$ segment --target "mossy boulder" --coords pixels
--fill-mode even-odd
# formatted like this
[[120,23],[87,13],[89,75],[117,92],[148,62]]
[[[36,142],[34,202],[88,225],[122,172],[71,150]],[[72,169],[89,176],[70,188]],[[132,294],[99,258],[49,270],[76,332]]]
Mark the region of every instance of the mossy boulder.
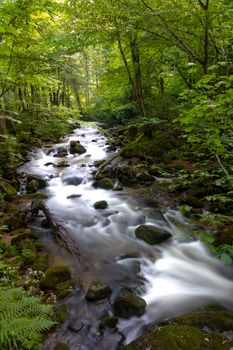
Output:
[[104,159],[102,160],[98,160],[94,161],[94,166],[97,167],[101,166],[105,161]]
[[21,198],[27,200],[37,200],[35,199],[42,200],[46,199],[49,197],[46,194],[39,192],[35,193],[30,193],[21,195]]
[[94,182],[93,185],[96,188],[109,189],[113,189],[114,185],[113,180],[109,178],[105,177],[107,178],[103,178]]
[[174,322],[180,324],[189,326],[193,326],[197,327],[201,329],[206,328],[211,329],[211,330],[220,332],[229,331],[233,330],[233,313],[226,311],[198,311],[190,313],[178,317],[174,319]]
[[55,166],[59,168],[69,167],[70,165],[68,161],[64,160],[63,160],[59,162],[55,165]]
[[105,315],[101,317],[100,322],[100,329],[111,328],[115,328],[118,322],[118,318],[113,316]]
[[40,287],[44,290],[55,290],[56,288],[59,283],[67,281],[71,279],[71,272],[70,268],[66,265],[60,265],[52,267],[51,267],[45,272],[45,276],[41,279],[40,283]]
[[72,154],[81,154],[86,153],[86,148],[82,145],[81,145],[79,141],[74,141],[74,140],[70,142],[69,152]]
[[59,323],[60,324],[64,322],[66,318],[67,314],[67,305],[65,304],[61,304],[63,305],[56,306],[54,312],[54,318],[55,322]]
[[151,245],[159,244],[167,240],[173,236],[171,234],[156,227],[151,225],[143,225],[145,224],[141,225],[135,230],[135,233],[136,237],[142,240]]
[[56,285],[55,292],[58,299],[61,299],[67,296],[73,289],[75,285],[75,283],[74,279],[69,279],[69,280],[59,283]]
[[2,179],[0,181],[0,192],[2,192],[6,197],[10,197],[13,196],[17,194],[17,191],[9,182]]
[[195,327],[183,325],[184,326],[174,325],[168,325],[161,327],[157,327],[153,329],[127,346],[120,348],[126,350],[139,350],[143,349],[158,350],[221,350],[228,350],[231,348],[232,344],[224,342],[222,337],[218,334],[214,333],[206,333],[202,331]]
[[27,191],[30,193],[34,193],[38,190],[40,186],[38,182],[36,181],[38,180],[32,179],[27,185]]
[[27,181],[28,185],[32,180],[35,180],[38,184],[38,189],[41,189],[47,186],[47,181],[41,176],[34,174],[27,174]]
[[108,205],[107,201],[103,200],[95,202],[94,207],[96,209],[106,209]]
[[63,183],[68,184],[66,185],[70,185],[77,186],[81,184],[83,180],[83,177],[73,176],[67,176],[62,179]]
[[113,303],[114,314],[117,316],[124,318],[129,318],[133,316],[140,316],[144,313],[146,308],[146,304],[145,300],[133,293],[123,288],[122,288],[117,295]]
[[86,299],[89,301],[95,301],[104,299],[110,296],[112,292],[111,288],[103,281],[99,279],[95,279],[93,280],[92,280],[88,290],[86,294]]

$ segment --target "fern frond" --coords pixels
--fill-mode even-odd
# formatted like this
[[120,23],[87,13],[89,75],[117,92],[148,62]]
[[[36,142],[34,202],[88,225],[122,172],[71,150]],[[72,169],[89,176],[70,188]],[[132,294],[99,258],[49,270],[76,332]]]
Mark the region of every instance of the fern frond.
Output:
[[41,303],[40,299],[29,295],[21,288],[15,288],[0,292],[0,349],[10,349],[14,348],[21,349],[35,349],[41,340],[42,332],[47,330],[55,323],[47,317],[52,308],[52,305],[45,305]]

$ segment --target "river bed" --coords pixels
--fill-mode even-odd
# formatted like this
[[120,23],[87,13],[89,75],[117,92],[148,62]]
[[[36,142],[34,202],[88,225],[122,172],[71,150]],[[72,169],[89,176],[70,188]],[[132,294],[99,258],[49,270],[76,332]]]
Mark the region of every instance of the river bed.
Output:
[[[211,304],[219,304],[228,309],[233,309],[233,282],[231,276],[231,271],[209,253],[208,248],[199,241],[192,242],[185,241],[189,224],[181,214],[171,206],[167,206],[163,213],[156,213],[143,206],[138,199],[132,197],[132,192],[127,187],[120,191],[97,189],[93,187],[93,180],[94,161],[108,157],[105,135],[93,124],[85,124],[81,129],[77,129],[60,143],[50,148],[37,149],[30,154],[30,161],[19,170],[45,177],[49,183],[44,192],[48,195],[46,203],[56,220],[64,226],[78,245],[85,262],[84,267],[77,264],[49,238],[45,238],[48,248],[57,255],[61,254],[61,260],[68,261],[72,266],[74,275],[82,281],[83,288],[78,284],[71,296],[66,301],[68,308],[68,320],[44,341],[44,350],[53,349],[56,342],[66,342],[72,350],[116,350],[122,334],[124,334],[126,344],[137,338],[146,327],[198,308]],[[146,313],[141,317],[134,317],[129,320],[120,319],[118,323],[118,331],[106,330],[102,335],[98,328],[99,318],[105,314],[111,314],[111,302],[106,300],[96,303],[85,302],[84,292],[92,278],[97,276],[106,281],[113,290],[113,298],[122,286],[132,289],[147,301]],[[135,237],[135,228],[144,223],[156,226],[172,234],[172,239],[160,245],[150,246]],[[81,155],[69,155],[59,158],[54,156],[60,147],[68,149],[71,140],[78,140],[88,151]],[[98,210],[94,209],[94,203],[105,199],[109,205],[106,209]],[[56,164],[62,160],[69,161],[70,167],[59,168],[48,163]]]

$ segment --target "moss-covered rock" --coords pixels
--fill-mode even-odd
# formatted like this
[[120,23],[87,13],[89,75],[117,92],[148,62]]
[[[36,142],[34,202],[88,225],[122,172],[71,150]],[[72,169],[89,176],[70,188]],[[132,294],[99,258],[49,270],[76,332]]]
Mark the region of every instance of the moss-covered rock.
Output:
[[104,159],[102,160],[98,160],[94,161],[94,166],[97,167],[101,166],[105,161]]
[[67,305],[65,304],[61,304],[63,305],[56,306],[54,312],[54,321],[60,324],[64,322],[66,318],[67,314]]
[[94,281],[93,279],[86,294],[86,299],[89,301],[95,301],[99,300],[104,299],[110,296],[112,292],[111,288],[103,281],[99,279],[95,279]]
[[197,311],[195,312],[189,313],[178,317],[174,319],[174,322],[179,324],[198,327],[198,328],[202,329],[205,327],[210,329],[214,331],[220,331],[220,332],[233,330],[233,313],[225,311]]
[[98,180],[93,183],[93,186],[96,188],[108,189],[112,189],[114,187],[114,183],[113,183],[112,179],[108,178],[103,178],[99,180]]
[[21,195],[21,198],[27,200],[37,200],[35,199],[41,200],[46,199],[49,197],[45,194],[40,192],[35,193],[25,194]]
[[73,279],[69,279],[69,280],[59,283],[56,285],[55,292],[58,299],[61,299],[67,296],[73,289],[75,285],[75,281]]
[[38,188],[41,189],[42,189],[47,186],[47,181],[41,176],[34,174],[27,174],[27,180],[28,184],[33,180],[35,180],[38,184]]
[[105,315],[101,317],[100,322],[100,329],[109,328],[115,328],[118,322],[118,318],[113,316]]
[[202,331],[195,327],[183,325],[184,326],[174,325],[169,325],[161,327],[157,327],[150,331],[127,346],[121,348],[127,350],[140,350],[144,349],[157,350],[206,350],[229,350],[232,344],[224,342],[222,337],[215,333],[210,334]]
[[86,148],[82,145],[81,145],[79,141],[74,141],[74,140],[70,142],[69,152],[72,154],[82,154],[86,152]]
[[113,307],[115,315],[124,318],[129,318],[133,316],[140,316],[145,312],[146,304],[145,300],[133,293],[123,288],[119,292],[116,297],[113,303]]
[[94,207],[96,209],[106,209],[108,205],[107,201],[103,200],[95,202]]
[[151,225],[143,225],[145,224],[141,225],[135,230],[135,233],[136,237],[142,240],[151,245],[159,244],[167,240],[172,237],[171,234],[156,227]]
[[33,269],[37,271],[41,271],[45,272],[47,270],[48,266],[48,257],[46,256],[38,256],[34,262],[32,266]]
[[45,276],[41,279],[40,283],[40,287],[45,290],[55,290],[57,286],[59,283],[67,281],[71,279],[71,272],[70,268],[66,265],[57,265],[59,266],[51,267],[45,272]]
[[68,161],[64,160],[63,160],[59,162],[55,165],[55,166],[59,168],[69,167],[70,165]]
[[6,197],[9,197],[13,196],[17,194],[17,190],[7,181],[2,179],[0,181],[0,191],[4,194],[5,194]]
[[38,180],[32,179],[27,185],[27,191],[30,193],[34,193],[38,190],[40,186],[38,182],[36,181]]

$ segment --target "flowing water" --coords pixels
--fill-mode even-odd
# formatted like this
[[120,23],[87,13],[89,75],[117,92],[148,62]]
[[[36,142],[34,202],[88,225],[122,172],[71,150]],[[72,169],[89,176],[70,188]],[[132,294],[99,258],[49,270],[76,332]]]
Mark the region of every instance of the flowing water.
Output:
[[[31,153],[31,160],[20,169],[26,172],[44,176],[48,181],[46,192],[48,196],[46,203],[57,221],[64,226],[77,243],[89,269],[73,265],[74,274],[78,275],[86,287],[93,276],[100,276],[113,288],[113,298],[119,289],[124,286],[134,289],[147,303],[146,313],[140,318],[134,317],[129,320],[119,320],[118,329],[126,336],[126,344],[136,338],[147,325],[154,324],[172,317],[210,304],[217,303],[229,309],[233,309],[233,285],[231,271],[226,269],[218,260],[211,256],[206,247],[199,241],[187,242],[183,240],[187,232],[188,224],[179,212],[169,208],[162,214],[154,214],[133,198],[129,189],[125,189],[121,192],[109,190],[96,189],[92,186],[93,178],[94,161],[107,158],[106,140],[96,126],[88,125],[76,130],[62,142],[49,149],[40,149]],[[68,301],[70,322],[77,325],[76,333],[71,334],[67,329],[67,322],[59,329],[60,333],[53,336],[45,344],[45,349],[53,349],[51,342],[62,340],[66,339],[72,350],[81,349],[85,350],[100,349],[116,349],[119,336],[110,331],[104,338],[98,333],[98,318],[102,315],[110,312],[110,304],[106,301],[95,304],[86,303],[82,293],[77,289]],[[150,246],[135,237],[134,230],[142,223],[150,224],[172,233],[173,238],[170,242],[157,246]],[[88,150],[84,154],[75,156],[70,154],[62,158],[53,157],[60,147],[69,149],[70,140],[78,140]],[[93,209],[94,202],[105,199],[108,203],[107,209],[101,210]],[[56,164],[64,159],[69,162],[70,167],[60,168],[45,164],[52,163]],[[47,239],[49,249],[57,249],[55,244]]]

